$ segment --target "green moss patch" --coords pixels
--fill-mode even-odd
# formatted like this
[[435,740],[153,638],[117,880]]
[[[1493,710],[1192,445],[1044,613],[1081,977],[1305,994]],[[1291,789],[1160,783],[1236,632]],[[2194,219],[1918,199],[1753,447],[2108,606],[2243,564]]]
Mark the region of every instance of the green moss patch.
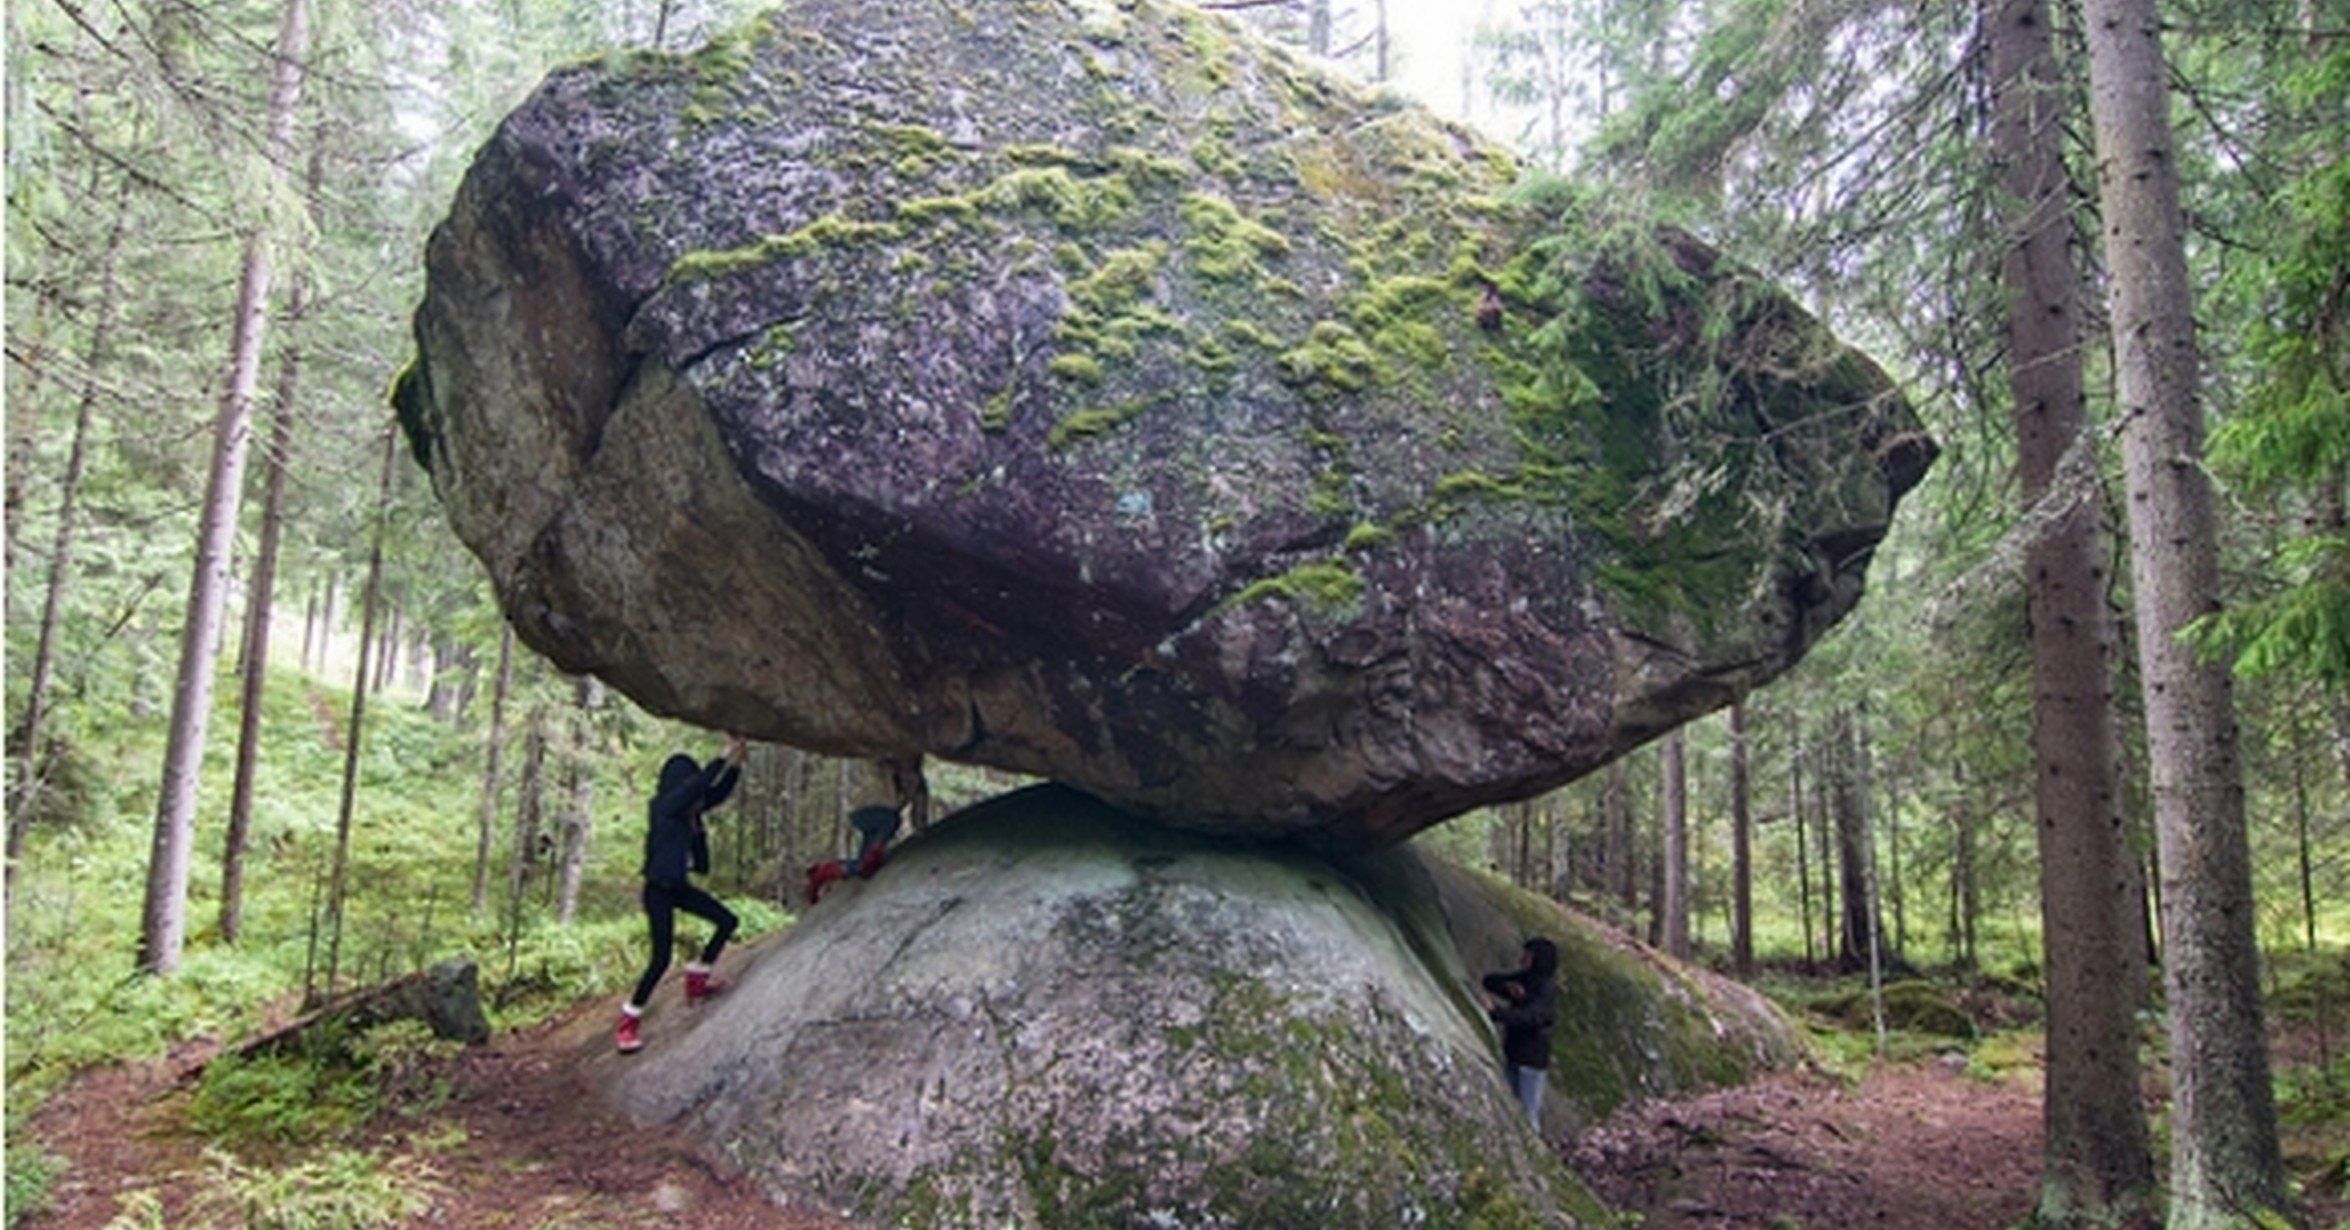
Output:
[[790,233],[762,237],[759,241],[738,248],[688,253],[672,262],[665,279],[672,285],[715,279],[748,268],[899,238],[904,229],[896,223],[856,221],[836,213],[827,214]]
[[1265,578],[1251,584],[1229,598],[1221,605],[1230,607],[1277,598],[1295,603],[1303,610],[1328,618],[1341,619],[1352,613],[1363,596],[1365,582],[1358,572],[1342,563],[1316,562],[1301,565],[1277,576]]

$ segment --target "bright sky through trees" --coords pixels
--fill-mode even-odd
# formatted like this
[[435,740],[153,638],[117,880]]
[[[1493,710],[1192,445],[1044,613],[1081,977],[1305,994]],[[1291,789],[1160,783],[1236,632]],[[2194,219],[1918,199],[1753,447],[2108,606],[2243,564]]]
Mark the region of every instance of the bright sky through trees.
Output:
[[1462,68],[1468,45],[1479,23],[1490,20],[1499,0],[1388,0],[1388,13],[1396,48],[1396,84],[1427,106],[1447,116],[1463,118]]

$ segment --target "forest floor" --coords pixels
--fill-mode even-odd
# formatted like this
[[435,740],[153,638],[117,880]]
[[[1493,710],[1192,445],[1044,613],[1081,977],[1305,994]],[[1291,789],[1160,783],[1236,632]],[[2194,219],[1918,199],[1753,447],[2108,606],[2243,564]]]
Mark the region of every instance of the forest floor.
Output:
[[[1630,1107],[1563,1144],[1563,1156],[1603,1199],[1645,1230],[2004,1230],[2022,1223],[2036,1200],[2040,1127],[2035,1072],[1989,1080],[1967,1074],[1963,1060],[1929,1058],[1882,1065],[1855,1079],[1806,1068],[1772,1074],[1746,1086]],[[429,1198],[433,1211],[415,1223],[469,1230],[858,1230],[853,1224],[807,1210],[778,1210],[746,1181],[721,1174],[672,1137],[631,1125],[599,1091],[619,1063],[659,1062],[657,1028],[640,1055],[620,1058],[609,1047],[610,1004],[598,1002],[458,1054],[432,1075],[441,1095],[414,1116],[389,1115],[348,1146],[399,1158],[404,1188]],[[36,1146],[64,1162],[47,1207],[18,1223],[30,1230],[117,1230],[121,1227],[239,1225],[220,1205],[222,1164],[184,1126],[190,1074],[208,1055],[192,1049],[163,1063],[93,1071],[47,1103],[10,1147]],[[2350,1227],[2350,1198],[2312,1192],[2311,1227]]]

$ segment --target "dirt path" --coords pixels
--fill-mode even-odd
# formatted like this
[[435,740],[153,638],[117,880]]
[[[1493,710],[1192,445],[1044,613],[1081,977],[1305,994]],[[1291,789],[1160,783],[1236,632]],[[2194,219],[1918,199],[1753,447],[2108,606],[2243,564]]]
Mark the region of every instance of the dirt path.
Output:
[[1744,1087],[1627,1109],[1572,1141],[1566,1159],[1614,1208],[1642,1214],[1645,1230],[1995,1230],[2020,1224],[2035,1206],[2041,1122],[2037,1093],[2013,1085],[1984,1083],[1938,1063],[1882,1068],[1856,1085],[1815,1072],[1779,1073]]
[[[421,1224],[470,1230],[560,1227],[564,1230],[753,1230],[854,1230],[846,1223],[816,1214],[776,1209],[749,1182],[722,1176],[672,1138],[628,1124],[590,1085],[588,1074],[610,1046],[603,1005],[533,1030],[506,1035],[459,1055],[442,1074],[447,1100],[415,1118],[390,1115],[351,1146],[414,1159],[412,1186],[429,1196],[433,1210]],[[21,1223],[28,1230],[100,1230],[151,1192],[172,1227],[208,1224],[192,1214],[216,1166],[180,1125],[187,1095],[177,1078],[191,1059],[172,1064],[91,1072],[32,1118],[30,1136],[43,1149],[68,1161],[48,1209]]]
[[[721,1173],[675,1137],[630,1123],[598,1086],[624,1064],[659,1062],[658,1037],[665,1016],[689,1011],[668,986],[646,1018],[655,1045],[625,1058],[612,1049],[613,1000],[588,1001],[537,1027],[498,1034],[489,1044],[464,1049],[437,1071],[408,1074],[404,1088],[437,1087],[445,1094],[408,1113],[388,1112],[344,1148],[396,1159],[404,1185],[428,1198],[431,1211],[409,1223],[463,1230],[859,1230],[852,1224],[816,1211],[778,1208],[748,1181]],[[165,1214],[160,1222],[133,1219],[121,1225],[239,1226],[202,1204],[219,1193],[218,1164],[184,1125],[195,1073],[218,1048],[190,1046],[166,1062],[89,1072],[30,1119],[29,1142],[68,1162],[47,1209],[19,1223],[23,1230],[108,1230],[126,1209],[153,1200]],[[736,977],[761,944],[755,940],[731,949],[719,966],[721,976]]]

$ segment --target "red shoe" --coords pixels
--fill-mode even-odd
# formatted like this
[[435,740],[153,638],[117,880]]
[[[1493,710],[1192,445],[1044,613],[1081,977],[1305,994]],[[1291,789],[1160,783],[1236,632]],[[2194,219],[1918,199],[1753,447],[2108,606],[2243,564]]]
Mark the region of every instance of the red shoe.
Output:
[[871,878],[883,863],[886,856],[886,847],[877,844],[858,861],[855,874],[860,878]]
[[618,1051],[625,1054],[637,1052],[644,1045],[640,1030],[641,1016],[623,1011],[615,1029],[615,1043]]
[[827,860],[808,867],[806,875],[807,879],[806,896],[810,906],[818,903],[824,887],[843,878],[845,871],[843,864],[837,860]]
[[709,970],[689,968],[685,973],[685,994],[687,1003],[691,1005],[722,993],[730,988],[731,983],[723,979],[715,978]]

